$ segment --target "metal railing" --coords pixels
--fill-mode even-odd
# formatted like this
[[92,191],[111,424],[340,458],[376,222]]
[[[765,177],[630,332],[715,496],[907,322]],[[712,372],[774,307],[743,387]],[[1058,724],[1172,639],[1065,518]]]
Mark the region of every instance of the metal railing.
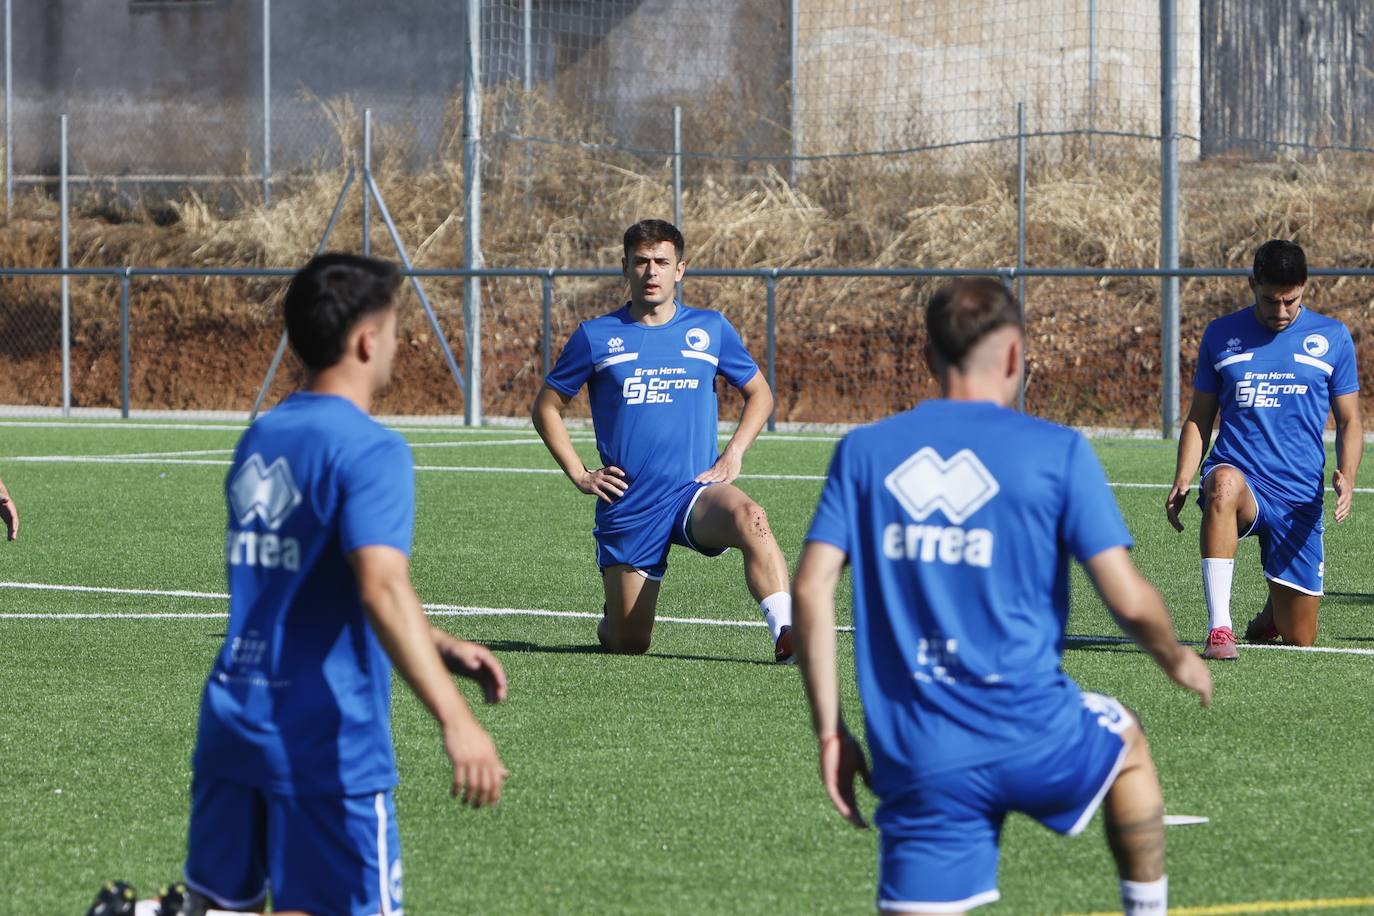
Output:
[[[771,389],[777,391],[777,284],[786,279],[830,278],[944,279],[975,276],[997,278],[1010,287],[1022,279],[1069,278],[1112,279],[1139,278],[1175,280],[1249,276],[1251,271],[1241,268],[1144,268],[992,267],[984,268],[859,268],[837,269],[801,268],[690,268],[685,278],[754,278],[764,285],[766,315],[765,374]],[[108,278],[119,283],[120,325],[120,415],[126,419],[130,414],[130,318],[133,281],[137,278],[291,278],[296,270],[287,268],[120,267],[36,268],[0,268],[0,279],[25,277],[84,278]],[[490,278],[534,278],[541,282],[541,375],[548,374],[554,356],[553,322],[554,285],[561,278],[619,278],[621,272],[604,268],[405,268],[400,272],[413,282],[431,278],[479,280]],[[1366,268],[1313,268],[1309,276],[1374,278],[1374,267]],[[1166,439],[1176,434],[1176,425],[1168,421],[1177,412],[1160,403],[1161,435]],[[64,416],[70,413],[70,365],[63,360]],[[465,411],[469,425],[480,425],[481,406]],[[467,398],[473,396],[475,387],[458,381]],[[467,343],[473,352],[480,352],[480,339],[474,337]],[[768,429],[776,429],[775,417],[769,417]],[[265,391],[276,361],[262,385]],[[63,322],[64,334],[70,335],[70,324]],[[1165,397],[1170,386],[1161,386]],[[64,353],[70,342],[63,340]]]

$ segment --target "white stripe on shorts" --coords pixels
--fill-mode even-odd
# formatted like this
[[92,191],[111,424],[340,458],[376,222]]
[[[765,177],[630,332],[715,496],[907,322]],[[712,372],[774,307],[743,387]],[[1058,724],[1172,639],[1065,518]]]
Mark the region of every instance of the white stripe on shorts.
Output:
[[1000,892],[995,888],[958,901],[940,902],[898,901],[879,899],[879,909],[884,911],[920,913],[961,913],[969,909],[999,900]]

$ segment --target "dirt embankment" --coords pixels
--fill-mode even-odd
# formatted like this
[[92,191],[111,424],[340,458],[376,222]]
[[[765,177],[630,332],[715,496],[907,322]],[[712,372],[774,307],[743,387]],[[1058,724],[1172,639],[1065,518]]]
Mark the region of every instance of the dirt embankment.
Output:
[[[813,172],[794,190],[776,176],[699,175],[684,202],[689,264],[715,267],[969,267],[1008,264],[1014,251],[1015,204],[1005,175],[979,167],[896,174],[854,164]],[[934,389],[918,359],[928,282],[907,279],[794,278],[777,281],[775,379],[780,421],[859,423],[907,406]],[[1159,283],[1152,280],[1055,279],[1027,281],[1028,409],[1068,424],[1152,427],[1158,424],[1161,384]],[[135,278],[130,321],[130,400],[135,408],[245,410],[252,404],[279,338],[280,280]],[[1363,266],[1371,263],[1368,227],[1374,224],[1374,189],[1348,180],[1359,160],[1320,160],[1279,166],[1206,163],[1190,167],[1184,178],[1184,265],[1246,267],[1255,245],[1274,235],[1300,240],[1314,266]],[[246,206],[222,213],[195,196],[167,205],[116,206],[92,199],[80,205],[72,234],[73,263],[82,266],[292,266],[309,257],[332,207],[339,176],[323,174],[303,179],[267,210]],[[618,268],[620,232],[634,219],[663,212],[667,175],[560,149],[534,167],[493,168],[487,191],[484,248],[488,266],[589,265]],[[1028,197],[1030,264],[1132,268],[1155,262],[1157,190],[1153,160],[1122,152],[1116,159],[1040,165]],[[538,280],[496,279],[484,282],[481,342],[485,414],[523,416],[542,378],[541,292]],[[60,403],[60,294],[55,278],[21,278],[0,282],[0,404]],[[73,403],[82,406],[117,406],[120,401],[120,319],[117,281],[81,278],[71,280]],[[461,184],[451,171],[418,176],[383,172],[383,191],[418,266],[453,266],[462,262]],[[388,413],[461,414],[464,402],[413,295],[408,294],[396,380],[377,407]],[[688,277],[687,303],[719,308],[736,324],[761,366],[767,362],[765,287],[756,279]],[[1187,281],[1183,285],[1181,390],[1186,404],[1198,341],[1207,321],[1248,303],[1243,278]],[[1364,391],[1374,391],[1374,355],[1368,333],[1374,282],[1324,279],[1311,283],[1308,303],[1348,324],[1358,347]],[[57,221],[50,200],[24,200],[0,241],[2,266],[43,266],[57,263]],[[619,306],[624,289],[613,280],[566,278],[556,282],[551,335],[553,356],[577,322]],[[461,284],[453,280],[425,284],[458,364],[465,363]],[[358,250],[361,212],[354,198],[330,247]],[[268,399],[280,398],[299,377],[289,355]],[[392,255],[381,226],[372,233],[378,254]],[[737,409],[727,395],[723,416]]]

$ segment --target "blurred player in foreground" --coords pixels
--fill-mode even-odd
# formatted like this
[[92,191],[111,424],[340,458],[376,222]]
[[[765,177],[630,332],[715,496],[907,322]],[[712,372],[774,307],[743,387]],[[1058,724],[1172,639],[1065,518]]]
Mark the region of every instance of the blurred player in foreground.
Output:
[[1203,334],[1194,382],[1194,397],[1181,430],[1173,485],[1166,499],[1166,516],[1177,531],[1184,530],[1179,515],[1219,414],[1221,430],[1203,466],[1199,502],[1203,512],[1200,540],[1208,629],[1204,657],[1223,660],[1238,658],[1230,611],[1234,559],[1240,538],[1257,534],[1269,594],[1264,608],[1247,624],[1245,639],[1259,643],[1281,638],[1287,643],[1306,647],[1315,643],[1324,576],[1323,514],[1324,430],[1329,413],[1334,413],[1337,465],[1332,477],[1337,523],[1348,518],[1363,447],[1355,351],[1349,330],[1339,321],[1313,312],[1302,304],[1308,269],[1303,249],[1291,242],[1271,239],[1256,251],[1250,284],[1255,304],[1211,322]]
[[19,532],[19,514],[17,508],[4,483],[0,480],[0,519],[5,525],[7,540],[12,541],[16,540]]
[[[1023,335],[1016,302],[996,280],[963,280],[939,290],[928,303],[926,363],[939,380],[943,397],[848,434],[836,449],[795,579],[795,636],[818,744],[822,782],[839,814],[864,828],[853,790],[856,775],[869,782],[880,800],[875,819],[881,832],[878,907],[887,912],[954,914],[996,900],[999,837],[1006,813],[1018,810],[1062,834],[1079,834],[1105,798],[1107,840],[1115,858],[1125,913],[1163,913],[1167,897],[1162,794],[1145,737],[1136,716],[1111,697],[1082,691],[1061,669],[1071,555],[1081,562],[1113,617],[1172,679],[1210,704],[1211,682],[1205,663],[1178,643],[1160,595],[1136,570],[1126,551],[1132,542],[1090,444],[1074,431],[1010,410],[1022,375]],[[874,767],[870,778],[862,750],[842,721],[836,665],[834,592],[846,561],[852,564],[856,669]]]
[[392,663],[438,722],[453,771],[452,792],[474,807],[497,803],[506,773],[496,749],[452,682],[449,671],[477,680],[492,703],[507,692],[503,669],[487,648],[456,639],[428,623],[410,580],[409,560],[415,509],[413,461],[405,439],[369,418],[372,397],[388,383],[396,342],[398,271],[385,261],[330,253],[313,259],[292,280],[283,305],[290,343],[309,371],[307,384],[252,425],[240,439],[227,480],[228,526],[226,545],[231,610],[226,636],[204,689],[195,754],[185,881],[192,892],[184,913],[201,913],[206,905],[232,910],[260,910],[270,892],[274,913],[371,914],[400,912],[402,870],[392,791],[397,779],[390,728]]
[[[532,407],[533,424],[562,470],[579,490],[598,499],[594,532],[605,597],[604,615],[596,631],[603,647],[612,652],[643,653],[649,649],[660,588],[672,543],[714,557],[735,546],[743,553],[746,583],[769,626],[777,662],[791,661],[791,606],[786,563],[762,508],[732,483],[740,474],[743,455],[765,424],[774,404],[771,389],[731,324],[717,311],[689,308],[674,300],[674,291],[685,272],[684,239],[676,227],[662,220],[644,220],[630,227],[624,235],[622,268],[629,284],[630,301],[617,311],[581,324],[570,337]],[[602,467],[589,471],[576,451],[561,415],[585,383]],[[736,430],[722,452],[718,449],[717,374],[741,392],[745,404]]]

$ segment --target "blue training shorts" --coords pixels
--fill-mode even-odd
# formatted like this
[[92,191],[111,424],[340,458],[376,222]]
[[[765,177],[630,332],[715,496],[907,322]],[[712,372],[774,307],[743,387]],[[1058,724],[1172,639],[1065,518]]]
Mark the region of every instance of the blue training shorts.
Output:
[[184,870],[186,884],[224,909],[237,910],[260,905],[270,890],[273,909],[359,916],[401,916],[402,866],[392,791],[356,796],[296,796],[276,794],[216,778],[196,775],[192,781],[188,855]]
[[[1268,492],[1264,486],[1235,466],[1218,464],[1207,470],[1209,475],[1216,467],[1227,466],[1243,475],[1256,504],[1256,521],[1241,537],[1257,536],[1260,544],[1262,568],[1267,579],[1309,595],[1319,596],[1323,594],[1324,568],[1324,532],[1323,509],[1321,504],[1294,505]],[[1205,485],[1199,487],[1198,504],[1205,512]]]
[[709,557],[717,557],[729,548],[704,549],[693,542],[688,531],[688,521],[696,501],[708,485],[693,481],[677,490],[661,503],[653,515],[631,529],[612,533],[594,531],[597,548],[597,566],[603,571],[610,566],[623,564],[633,567],[652,580],[661,580],[666,572],[669,548],[674,544],[683,546]]
[[933,774],[908,794],[882,800],[874,819],[880,831],[878,905],[883,909],[926,913],[959,912],[999,899],[997,878],[1000,832],[1007,812],[1020,811],[1059,833],[1074,836],[1084,830],[1114,781],[1128,750],[1120,734],[1135,723],[1132,715],[1115,699],[1100,694],[1082,693],[1083,710],[1074,732],[1042,743],[1039,751],[988,764]]

